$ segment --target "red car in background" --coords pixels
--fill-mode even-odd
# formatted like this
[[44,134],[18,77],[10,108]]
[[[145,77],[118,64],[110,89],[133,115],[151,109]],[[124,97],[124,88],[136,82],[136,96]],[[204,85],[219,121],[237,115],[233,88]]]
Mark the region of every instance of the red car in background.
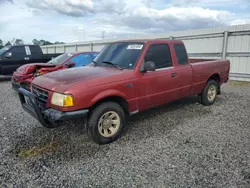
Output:
[[29,90],[30,85],[34,78],[41,75],[51,72],[59,70],[73,67],[77,67],[84,66],[91,63],[93,59],[97,56],[98,52],[82,52],[78,53],[65,53],[60,55],[46,63],[37,63],[27,64],[20,67],[14,72],[11,81],[13,90],[16,90],[21,86]]

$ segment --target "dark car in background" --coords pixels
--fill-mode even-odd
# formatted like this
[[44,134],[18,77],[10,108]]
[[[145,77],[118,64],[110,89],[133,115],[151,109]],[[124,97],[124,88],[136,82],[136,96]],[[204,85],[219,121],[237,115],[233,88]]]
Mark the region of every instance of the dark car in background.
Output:
[[34,78],[47,73],[57,71],[63,69],[77,67],[81,67],[91,63],[96,56],[97,56],[98,52],[79,52],[77,53],[65,53],[60,55],[46,63],[35,63],[24,65],[20,67],[14,72],[11,80],[13,89],[17,90],[20,86],[20,84],[24,87],[29,90],[29,87],[31,83]]
[[35,63],[44,63],[49,61],[53,58],[57,57],[57,56],[62,54],[63,53],[43,54],[41,47],[38,45],[10,45],[12,46],[7,46],[0,49],[0,75],[6,75],[11,74],[19,67],[26,64]]

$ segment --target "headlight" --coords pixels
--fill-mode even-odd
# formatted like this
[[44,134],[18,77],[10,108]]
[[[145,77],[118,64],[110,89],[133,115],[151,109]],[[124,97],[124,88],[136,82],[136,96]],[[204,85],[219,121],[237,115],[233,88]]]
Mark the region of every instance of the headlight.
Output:
[[36,72],[33,74],[35,77],[40,76],[44,74],[44,72]]
[[57,93],[53,93],[51,101],[52,104],[55,105],[63,107],[70,107],[74,106],[73,96],[72,95],[68,95]]
[[39,76],[44,74],[44,72],[39,72],[38,74]]

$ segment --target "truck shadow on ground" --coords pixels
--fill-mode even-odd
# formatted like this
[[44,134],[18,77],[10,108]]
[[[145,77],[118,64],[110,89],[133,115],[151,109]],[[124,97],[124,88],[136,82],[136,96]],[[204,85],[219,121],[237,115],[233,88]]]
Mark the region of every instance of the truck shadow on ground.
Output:
[[[157,130],[159,130],[163,133],[170,134],[172,129],[174,129],[179,124],[183,122],[183,118],[191,118],[198,114],[201,116],[211,112],[209,107],[202,108],[200,104],[197,104],[197,97],[189,97],[157,107],[151,109],[137,114],[131,117],[122,137],[117,141],[109,145],[100,146],[92,142],[88,137],[82,121],[75,121],[54,129],[47,129],[39,125],[34,125],[28,134],[20,135],[16,138],[15,149],[14,149],[16,156],[22,158],[37,157],[41,155],[47,156],[51,159],[56,158],[60,158],[64,160],[70,160],[75,159],[80,160],[94,157],[98,153],[105,153],[117,145],[122,146],[123,145],[132,144],[136,142],[158,134]],[[180,117],[179,114],[185,114]]]

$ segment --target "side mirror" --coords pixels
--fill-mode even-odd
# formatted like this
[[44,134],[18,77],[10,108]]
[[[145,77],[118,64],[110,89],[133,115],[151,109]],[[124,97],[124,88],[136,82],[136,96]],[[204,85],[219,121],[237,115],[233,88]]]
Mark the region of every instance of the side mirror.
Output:
[[142,72],[155,71],[156,70],[156,66],[154,62],[150,61],[146,61],[148,62],[145,62],[141,68],[140,72],[141,71]]
[[5,55],[6,58],[8,58],[12,57],[12,53],[11,52],[7,52]]
[[70,67],[74,67],[75,65],[75,63],[74,62],[70,62],[65,65],[68,66],[70,69]]

